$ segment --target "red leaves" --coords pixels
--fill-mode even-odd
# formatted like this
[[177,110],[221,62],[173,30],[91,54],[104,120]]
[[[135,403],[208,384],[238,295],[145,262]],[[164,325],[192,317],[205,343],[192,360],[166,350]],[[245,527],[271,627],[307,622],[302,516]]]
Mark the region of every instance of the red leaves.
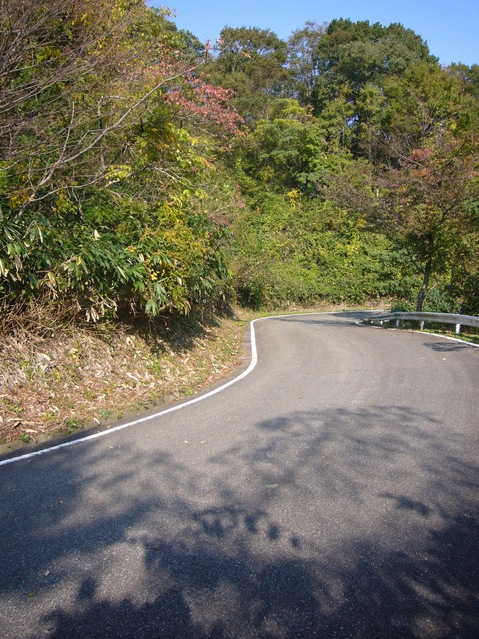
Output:
[[196,116],[202,121],[215,123],[226,132],[235,135],[240,135],[240,126],[244,123],[243,119],[229,103],[234,94],[233,91],[207,83],[201,77],[189,78],[187,83],[168,93],[167,99],[174,104],[186,115]]
[[432,150],[430,149],[413,149],[413,150],[410,155],[409,154],[408,160],[421,163],[428,159],[432,154]]

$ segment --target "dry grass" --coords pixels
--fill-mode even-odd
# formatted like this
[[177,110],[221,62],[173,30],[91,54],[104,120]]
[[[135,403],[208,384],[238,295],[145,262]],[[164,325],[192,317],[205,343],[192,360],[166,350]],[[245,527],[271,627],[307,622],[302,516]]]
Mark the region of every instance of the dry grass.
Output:
[[68,433],[80,428],[111,422],[125,414],[133,413],[190,394],[217,380],[236,367],[241,362],[241,346],[244,323],[236,318],[222,318],[214,321],[163,320],[157,328],[121,326],[82,328],[78,327],[58,328],[43,332],[19,329],[12,335],[4,336],[0,348],[0,444],[11,444],[15,442],[41,441],[49,436]]
[[[132,415],[198,391],[217,381],[236,368],[242,360],[242,344],[245,322],[254,316],[238,309],[233,317],[176,319],[164,318],[153,325],[134,326],[117,324],[81,327],[65,323],[65,318],[37,307],[27,317],[9,318],[8,333],[0,324],[0,335],[3,330],[0,346],[0,444],[3,449],[31,442],[36,443],[55,436],[67,434],[79,429],[108,424],[126,415]],[[306,309],[292,306],[282,312],[340,311],[340,305]],[[375,303],[368,307],[378,309]]]

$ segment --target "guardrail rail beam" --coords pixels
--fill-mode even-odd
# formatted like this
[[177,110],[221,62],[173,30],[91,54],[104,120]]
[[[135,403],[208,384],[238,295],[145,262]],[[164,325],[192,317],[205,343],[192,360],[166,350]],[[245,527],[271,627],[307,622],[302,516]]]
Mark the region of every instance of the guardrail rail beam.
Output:
[[456,334],[460,335],[462,326],[467,326],[475,328],[479,328],[479,317],[459,314],[412,312],[392,312],[368,317],[363,320],[365,322],[378,322],[381,326],[386,322],[395,321],[396,328],[400,326],[401,321],[418,321],[420,326],[420,330],[423,330],[426,322],[432,322],[444,324],[455,324],[455,330]]

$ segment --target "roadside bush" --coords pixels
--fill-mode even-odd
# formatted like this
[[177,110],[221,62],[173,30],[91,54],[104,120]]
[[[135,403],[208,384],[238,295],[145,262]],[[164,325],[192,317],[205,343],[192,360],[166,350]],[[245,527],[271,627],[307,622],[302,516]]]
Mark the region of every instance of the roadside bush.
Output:
[[239,303],[253,308],[270,307],[292,304],[309,305],[324,301],[335,303],[359,303],[372,299],[407,297],[417,284],[403,253],[396,251],[386,237],[365,227],[361,220],[333,207],[330,203],[303,201],[299,198],[266,193],[254,198],[252,204],[228,230],[228,258]]

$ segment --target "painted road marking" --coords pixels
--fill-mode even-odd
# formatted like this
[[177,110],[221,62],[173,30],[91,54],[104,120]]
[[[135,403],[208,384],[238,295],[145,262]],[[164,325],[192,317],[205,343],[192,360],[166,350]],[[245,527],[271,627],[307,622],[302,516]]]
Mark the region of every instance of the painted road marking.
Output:
[[[332,312],[317,312],[315,313],[304,313],[267,316],[253,320],[250,324],[251,356],[251,360],[249,366],[241,374],[224,384],[215,389],[195,398],[156,413],[90,435],[77,439],[50,446],[34,452],[28,453],[0,461],[0,466],[28,459],[92,440],[108,435],[141,423],[147,422],[165,415],[182,409],[204,400],[216,394],[221,392],[232,385],[243,379],[253,371],[258,361],[254,324],[259,321],[270,319],[278,319],[286,317],[300,317],[310,315],[328,315]],[[445,338],[471,345],[456,338]],[[437,337],[445,337],[438,334]]]

